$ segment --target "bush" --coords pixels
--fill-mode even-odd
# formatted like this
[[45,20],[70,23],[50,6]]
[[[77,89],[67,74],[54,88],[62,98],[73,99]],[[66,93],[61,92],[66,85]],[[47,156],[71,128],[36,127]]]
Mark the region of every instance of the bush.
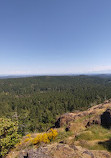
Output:
[[37,138],[32,139],[32,144],[35,144],[33,145],[38,144],[42,142],[47,143],[48,143],[55,139],[55,138],[58,134],[56,130],[55,129],[51,129],[50,132],[41,134],[39,134],[35,137]]
[[23,141],[26,142],[30,141],[28,142],[34,145],[39,144],[43,142],[44,143],[48,143],[55,139],[55,138],[58,134],[56,130],[54,129],[50,129],[50,131],[46,133],[37,134],[37,135],[34,139],[33,137],[32,139],[30,134],[26,136],[28,137]]
[[0,118],[0,157],[5,156],[9,151],[12,147],[14,147],[15,144],[19,141],[20,135],[18,135],[17,130],[18,130],[18,126],[17,122],[13,122],[9,119],[4,118]]

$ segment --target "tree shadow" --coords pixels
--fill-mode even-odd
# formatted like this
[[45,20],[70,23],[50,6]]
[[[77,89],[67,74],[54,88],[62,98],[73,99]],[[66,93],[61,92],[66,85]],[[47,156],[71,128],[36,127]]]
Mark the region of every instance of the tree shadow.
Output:
[[97,143],[100,145],[101,145],[110,152],[111,152],[111,139],[109,139],[109,140],[101,142],[101,141]]
[[110,129],[111,127],[111,110],[109,109],[107,109],[101,116],[101,125],[105,128]]

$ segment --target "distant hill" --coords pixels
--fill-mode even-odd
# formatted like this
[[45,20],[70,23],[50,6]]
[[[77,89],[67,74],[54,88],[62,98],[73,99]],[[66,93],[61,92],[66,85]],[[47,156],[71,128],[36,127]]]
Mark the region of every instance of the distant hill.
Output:
[[4,79],[13,78],[18,78],[31,77],[36,76],[34,75],[8,75],[6,76],[0,76],[0,79]]

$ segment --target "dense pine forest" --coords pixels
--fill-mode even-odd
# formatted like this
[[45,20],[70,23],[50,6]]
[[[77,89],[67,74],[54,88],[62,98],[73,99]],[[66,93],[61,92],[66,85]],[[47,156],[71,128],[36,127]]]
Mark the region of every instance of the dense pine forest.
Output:
[[102,75],[88,76],[83,75],[79,76],[48,76],[34,77],[6,79],[0,79],[0,118],[4,117],[11,118],[12,121],[18,121],[19,129],[20,133],[24,134],[28,132],[45,131],[50,127],[54,125],[56,119],[62,114],[68,112],[72,112],[76,110],[84,110],[94,105],[102,102],[107,99],[111,98],[111,76]]

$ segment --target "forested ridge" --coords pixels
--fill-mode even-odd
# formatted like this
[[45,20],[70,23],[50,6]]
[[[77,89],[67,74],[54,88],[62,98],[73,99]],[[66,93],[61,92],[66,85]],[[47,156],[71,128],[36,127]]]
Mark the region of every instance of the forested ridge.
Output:
[[83,110],[89,107],[102,102],[107,99],[111,98],[111,76],[88,76],[83,75],[79,76],[50,76],[32,77],[24,78],[4,79],[0,79],[0,118],[4,117],[11,118],[12,121],[17,120],[19,127],[19,132],[23,134],[28,133],[26,132],[45,131],[50,127],[54,125],[56,118],[60,116],[60,114],[77,110]]

